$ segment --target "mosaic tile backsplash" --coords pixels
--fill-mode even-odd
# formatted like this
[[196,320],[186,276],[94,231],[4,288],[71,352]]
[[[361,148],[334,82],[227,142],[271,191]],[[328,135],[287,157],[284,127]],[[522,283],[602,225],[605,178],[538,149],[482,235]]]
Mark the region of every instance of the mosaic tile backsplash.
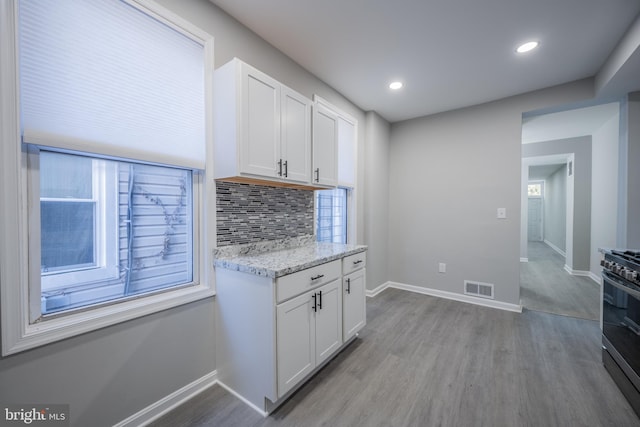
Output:
[[224,246],[258,242],[268,240],[275,240],[313,234],[313,211],[314,195],[313,191],[216,181],[217,223],[217,246]]

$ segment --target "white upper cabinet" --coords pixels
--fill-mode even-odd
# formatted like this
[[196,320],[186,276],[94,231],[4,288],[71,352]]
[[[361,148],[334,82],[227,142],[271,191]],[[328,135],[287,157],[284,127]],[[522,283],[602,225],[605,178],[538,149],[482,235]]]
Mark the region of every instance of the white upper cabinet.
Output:
[[338,186],[345,187],[354,188],[356,183],[356,121],[350,118],[340,115],[338,119]]
[[313,168],[312,183],[316,185],[335,186],[354,188],[356,184],[356,162],[357,120],[333,106],[316,94],[315,98],[313,120]]
[[312,184],[330,187],[335,187],[337,184],[337,159],[338,137],[338,116],[332,111],[322,104],[316,103],[313,109],[313,155],[312,178]]
[[311,101],[265,74],[234,57],[234,59],[216,70],[214,77],[214,148],[215,178],[230,178],[239,177],[305,184],[310,183],[311,132],[310,127]]
[[280,109],[281,92],[279,83],[265,74],[243,63],[240,66],[240,94],[241,98],[240,107],[240,172],[243,173],[271,177],[277,177],[277,164],[281,157],[280,142],[281,138]]
[[304,183],[308,183],[310,179],[311,165],[311,104],[310,100],[283,85],[281,95],[281,121],[282,125],[281,146],[281,157],[283,160],[283,175],[285,179],[292,181]]

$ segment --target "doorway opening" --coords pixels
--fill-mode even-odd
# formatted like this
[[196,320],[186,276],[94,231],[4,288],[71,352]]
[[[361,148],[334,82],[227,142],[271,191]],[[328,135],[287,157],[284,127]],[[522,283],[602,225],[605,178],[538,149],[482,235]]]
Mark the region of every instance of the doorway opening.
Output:
[[[598,249],[616,247],[618,236],[619,155],[622,119],[621,104],[617,102],[599,103],[595,100],[590,105],[558,107],[555,112],[543,111],[524,113],[522,125],[522,155],[521,244],[520,249],[521,269],[521,302],[525,308],[590,319],[598,320],[600,308],[600,261],[602,256]],[[529,209],[528,182],[535,179],[535,168],[543,165],[532,160],[555,155],[565,156],[555,163],[564,165],[565,171],[558,175],[566,179],[566,203],[552,202],[551,198],[559,194],[552,181],[546,177],[536,178],[545,182],[541,202],[532,202],[532,216],[541,211],[542,235],[538,237],[535,218],[528,222]],[[549,212],[554,205],[557,210],[565,208],[564,216],[557,212],[554,217]],[[565,221],[553,221],[559,217],[566,217]],[[567,287],[574,291],[562,291],[561,287]]]
[[[521,302],[526,309],[594,320],[599,319],[598,292],[598,285],[588,277],[572,274],[572,260],[568,258],[573,256],[574,229],[573,218],[574,183],[572,179],[574,160],[572,153],[554,156],[543,156],[527,158],[523,165],[527,172],[526,196],[527,202],[527,225],[526,230],[527,262],[521,264]],[[571,165],[571,175],[568,174]]]

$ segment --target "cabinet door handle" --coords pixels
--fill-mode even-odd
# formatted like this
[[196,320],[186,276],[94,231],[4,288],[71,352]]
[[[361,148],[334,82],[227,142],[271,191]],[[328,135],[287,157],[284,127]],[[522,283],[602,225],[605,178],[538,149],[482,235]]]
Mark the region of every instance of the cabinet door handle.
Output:
[[312,297],[313,299],[313,304],[312,308],[315,313],[317,310],[317,295],[315,292]]
[[318,309],[322,309],[322,291],[319,291],[318,294],[319,294],[319,298]]
[[350,283],[351,279],[349,278],[346,279],[347,285],[347,293],[350,294]]
[[288,177],[288,161],[284,161],[284,176],[285,178]]
[[277,164],[278,164],[278,175],[281,176],[282,176],[282,159],[280,159]]
[[311,281],[314,281],[324,277],[324,275],[322,274],[318,274],[320,275],[314,276],[311,277]]
[[355,260],[357,261],[353,261],[354,266],[355,265],[359,264],[363,262],[363,260]]
[[315,171],[316,176],[315,181],[318,182],[319,182],[319,169],[318,167]]

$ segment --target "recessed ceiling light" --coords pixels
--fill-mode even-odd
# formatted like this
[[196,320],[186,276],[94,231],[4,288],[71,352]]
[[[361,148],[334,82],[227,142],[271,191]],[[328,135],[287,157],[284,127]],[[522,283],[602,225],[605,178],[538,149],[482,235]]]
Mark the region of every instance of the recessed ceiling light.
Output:
[[539,42],[535,41],[530,41],[519,46],[516,50],[517,51],[515,52],[522,53],[528,52],[538,47],[539,46]]
[[390,83],[389,86],[390,89],[397,90],[403,87],[403,83],[398,81],[397,81]]

